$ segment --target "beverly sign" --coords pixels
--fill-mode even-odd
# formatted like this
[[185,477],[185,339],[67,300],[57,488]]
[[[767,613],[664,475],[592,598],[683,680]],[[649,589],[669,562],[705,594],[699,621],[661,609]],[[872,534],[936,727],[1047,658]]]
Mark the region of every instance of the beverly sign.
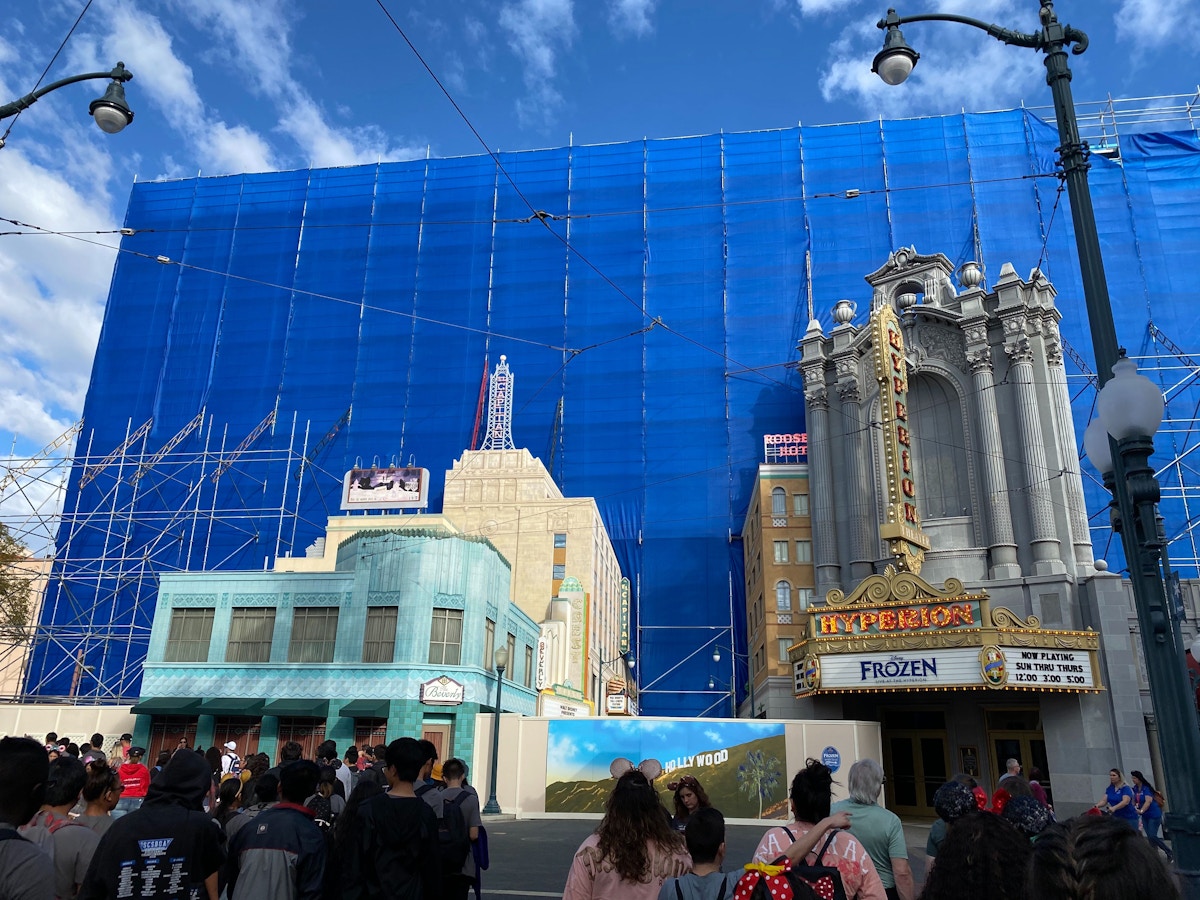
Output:
[[464,703],[465,691],[464,685],[446,676],[441,676],[421,684],[420,689],[420,702],[429,705],[458,705]]

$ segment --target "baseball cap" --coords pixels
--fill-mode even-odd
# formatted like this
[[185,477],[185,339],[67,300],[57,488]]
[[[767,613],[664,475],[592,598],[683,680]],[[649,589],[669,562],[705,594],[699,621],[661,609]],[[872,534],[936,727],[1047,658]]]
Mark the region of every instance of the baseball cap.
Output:
[[224,748],[232,751],[236,750],[236,742],[232,741],[229,741],[224,744]]
[[145,748],[134,746],[130,748],[129,753],[130,756],[144,756],[146,752]]

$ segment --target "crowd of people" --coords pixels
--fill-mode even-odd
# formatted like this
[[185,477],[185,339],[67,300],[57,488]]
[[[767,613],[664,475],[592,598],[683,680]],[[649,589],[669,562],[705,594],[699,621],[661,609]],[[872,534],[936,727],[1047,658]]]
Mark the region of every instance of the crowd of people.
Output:
[[454,757],[439,764],[437,748],[430,741],[402,738],[371,748],[352,747],[339,759],[336,744],[326,740],[308,760],[298,742],[285,742],[274,767],[264,753],[239,757],[234,740],[202,752],[181,741],[173,752],[160,752],[152,768],[144,764],[145,751],[124,734],[110,757],[99,751],[102,735],[79,747],[50,734],[43,745],[30,738],[0,738],[0,900],[105,900],[118,897],[186,900],[466,900],[487,860],[478,793],[467,783],[468,765]]
[[[29,738],[0,738],[0,900],[100,900],[111,897],[199,900],[466,900],[488,861],[479,799],[461,759],[439,760],[434,744],[409,738],[339,754],[333,741],[324,741],[308,759],[299,743],[284,743],[274,766],[264,753],[239,756],[235,740],[202,752],[184,742],[145,765],[146,751],[125,734],[106,756],[100,735],[78,746],[51,733],[43,744]],[[877,803],[887,778],[877,760],[861,759],[848,769],[848,798],[834,804],[832,770],[812,759],[793,776],[789,793],[790,821],[767,829],[746,866],[726,866],[725,819],[694,775],[669,782],[673,811],[664,806],[656,787],[663,772],[657,761],[614,760],[604,818],[571,859],[563,900],[736,900],[818,896],[865,900],[916,900],[916,886],[900,819]],[[1011,759],[991,796],[969,776],[960,775],[937,789],[921,900],[1177,898],[1169,848],[1159,836],[1164,800],[1142,773],[1111,770],[1105,796],[1088,815],[1057,823],[1036,769],[1026,780],[1017,761]]]
[[[913,900],[916,889],[900,819],[877,803],[886,778],[877,760],[856,761],[848,772],[848,798],[832,804],[833,772],[813,759],[792,778],[789,795],[791,822],[767,829],[747,866],[726,870],[725,821],[695,777],[687,775],[668,785],[674,796],[674,816],[660,801],[654,784],[658,769],[653,759],[618,773],[600,825],[575,853],[564,890],[564,900],[764,900],[792,897],[844,897],[848,900]],[[1108,795],[1090,814],[1056,823],[1037,770],[1026,780],[1017,761],[1010,760],[991,797],[970,776],[960,775],[937,790],[934,803],[940,818],[931,830],[927,848],[928,870],[920,900],[1142,900],[1173,900],[1181,895],[1167,864],[1171,855],[1153,825],[1145,826],[1145,839],[1138,833],[1136,816],[1161,817],[1161,797],[1139,772],[1132,773],[1134,788],[1125,787],[1120,771],[1112,770]]]

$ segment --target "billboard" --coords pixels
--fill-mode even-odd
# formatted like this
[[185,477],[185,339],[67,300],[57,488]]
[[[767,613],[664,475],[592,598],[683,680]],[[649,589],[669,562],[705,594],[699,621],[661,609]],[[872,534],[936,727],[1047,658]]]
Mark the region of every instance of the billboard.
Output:
[[428,507],[429,470],[423,468],[391,467],[353,468],[345,475],[340,509],[344,510],[365,509],[423,509]]
[[673,810],[673,793],[668,786],[686,774],[697,778],[714,806],[729,818],[789,819],[787,795],[788,781],[783,723],[730,720],[652,720],[616,717],[554,720],[548,723],[545,812],[574,813],[603,813],[605,803],[615,783],[608,768],[615,759],[626,758],[637,764],[650,757],[660,761],[664,773],[653,783],[667,809]]

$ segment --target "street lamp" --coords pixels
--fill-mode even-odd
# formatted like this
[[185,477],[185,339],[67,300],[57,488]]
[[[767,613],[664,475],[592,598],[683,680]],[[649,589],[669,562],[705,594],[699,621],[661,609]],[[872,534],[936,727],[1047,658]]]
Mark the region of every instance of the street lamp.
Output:
[[[749,656],[738,653],[731,648],[730,652],[735,660],[740,660],[747,663],[749,686],[750,718],[757,718],[755,691],[755,680]],[[719,663],[721,659],[720,647],[715,645],[712,657],[715,663]],[[733,703],[733,714],[736,719],[738,715],[736,700],[732,686],[731,687],[731,699]],[[710,690],[713,686],[713,680],[710,676]]]
[[496,697],[493,726],[490,773],[490,796],[482,812],[491,815],[501,814],[501,810],[498,804],[496,789],[498,758],[498,743],[499,737],[503,675],[508,663],[508,647],[499,647],[494,654],[494,662],[496,673]]
[[0,106],[0,120],[13,116],[27,108],[47,94],[65,86],[87,80],[108,78],[112,80],[103,96],[92,101],[89,106],[89,111],[99,128],[107,134],[116,134],[133,121],[134,114],[126,102],[124,84],[134,77],[120,60],[111,71],[81,74],[56,81],[9,103]]
[[[1171,830],[1176,863],[1185,897],[1200,900],[1200,736],[1194,703],[1189,700],[1178,622],[1169,614],[1158,560],[1163,544],[1153,520],[1159,487],[1148,464],[1154,428],[1144,430],[1145,422],[1131,424],[1130,430],[1107,422],[1106,429],[1116,453],[1108,452],[1112,489],[1140,627],[1154,709],[1159,720],[1163,761],[1172,792],[1172,811],[1165,814],[1164,824]],[[899,25],[924,21],[956,22],[977,28],[1006,44],[1030,48],[1043,53],[1047,82],[1051,89],[1060,142],[1058,150],[1072,214],[1086,309],[1101,387],[1129,375],[1129,366],[1122,365],[1088,181],[1088,147],[1080,138],[1072,94],[1066,48],[1077,55],[1088,49],[1087,34],[1058,21],[1052,0],[1040,0],[1040,30],[1027,34],[955,14],[925,14],[901,17],[892,8],[877,24],[885,33],[884,46],[871,66],[887,84],[899,84],[905,80],[920,58],[901,35]],[[1086,452],[1097,464],[1104,455],[1100,446]],[[1104,445],[1104,436],[1091,440],[1093,445]]]

